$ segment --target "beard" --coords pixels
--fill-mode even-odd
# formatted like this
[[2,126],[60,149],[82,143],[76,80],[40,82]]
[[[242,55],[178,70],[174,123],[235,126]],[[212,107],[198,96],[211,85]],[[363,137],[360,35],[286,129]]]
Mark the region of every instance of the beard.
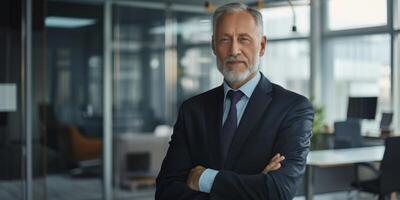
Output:
[[256,56],[254,60],[254,64],[245,69],[245,71],[241,72],[235,69],[229,69],[226,67],[224,67],[225,64],[230,61],[236,61],[240,60],[233,56],[231,56],[224,59],[224,63],[221,63],[217,58],[217,63],[218,69],[222,74],[224,77],[225,81],[226,81],[231,84],[236,83],[240,83],[247,79],[250,75],[258,71],[259,69],[260,61],[260,57]]

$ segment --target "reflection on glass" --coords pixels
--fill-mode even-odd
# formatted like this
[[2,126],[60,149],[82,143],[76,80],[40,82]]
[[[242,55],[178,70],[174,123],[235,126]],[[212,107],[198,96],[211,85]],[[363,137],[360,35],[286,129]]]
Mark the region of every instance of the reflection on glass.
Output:
[[378,103],[377,114],[382,112],[391,110],[391,79],[390,56],[390,37],[387,35],[374,35],[370,36],[360,36],[334,39],[328,42],[328,52],[332,52],[331,56],[328,60],[332,59],[334,84],[334,101],[328,106],[330,107],[328,115],[334,116],[334,120],[341,120],[346,118],[347,108],[347,98],[350,96],[378,96]]
[[164,57],[165,53],[165,35],[166,29],[165,25],[166,19],[164,10],[159,10],[127,6],[113,5],[112,28],[113,82],[113,169],[114,197],[123,199],[142,198],[154,199],[155,185],[155,178],[158,173],[163,158],[167,149],[171,128],[165,124],[166,114],[166,93],[165,79],[166,69]]
[[264,24],[264,32],[268,38],[278,38],[298,36],[305,36],[309,35],[310,23],[310,10],[309,6],[304,5],[304,6],[294,6],[295,14],[295,20],[296,24],[297,32],[293,32],[292,29],[294,17],[292,11],[292,10],[289,6],[279,7],[266,8],[261,10],[263,16]]
[[[21,3],[16,3],[12,0],[6,0],[1,2],[0,11],[0,16],[2,20],[0,24],[0,86],[0,199],[7,200],[24,199],[24,184],[26,180],[24,173],[26,168],[24,157],[22,157],[25,144],[23,113],[22,105],[24,105],[21,99],[26,98],[25,93],[21,88],[22,84],[25,83],[21,79],[22,68],[25,64],[21,63],[23,57],[22,53],[27,49],[22,49],[22,32],[21,30],[23,9]],[[12,21],[10,15],[13,15]]]
[[[222,77],[218,71],[216,65],[215,57],[213,56],[211,46],[212,28],[211,21],[211,16],[198,14],[179,12],[181,13],[177,13],[178,23],[178,34],[177,46],[178,54],[178,78],[177,82],[178,96],[178,107],[185,100],[195,95],[210,89],[219,85],[222,83]],[[190,29],[186,29],[185,27],[190,27]]]
[[42,102],[39,106],[40,126],[45,137],[46,149],[47,174],[46,181],[47,199],[58,199],[62,197],[68,199],[101,199],[102,195],[101,189],[102,169],[101,159],[102,155],[102,140],[103,132],[102,127],[103,111],[102,98],[103,66],[102,62],[103,48],[103,11],[102,5],[48,1],[45,22],[47,32],[46,37],[47,65],[46,78],[49,84],[46,92],[44,87],[41,91],[48,94],[48,100]]
[[115,133],[136,132],[153,132],[156,126],[164,121],[164,95],[165,91],[164,80],[164,43],[165,19],[164,12],[157,10],[145,9],[129,7],[115,6],[113,20],[113,43],[112,41],[114,59],[113,63],[114,67],[113,82],[114,93],[113,98],[113,107],[114,111],[113,116],[113,129]]
[[267,43],[266,54],[263,58],[260,66],[261,72],[273,82],[278,84],[288,89],[309,97],[310,62],[309,64],[309,44],[307,40],[297,40],[293,41],[273,42]]
[[369,1],[361,0],[328,0],[328,14],[327,12],[328,19],[328,28],[332,30],[336,30],[357,28],[361,28],[365,27],[386,25],[387,21],[387,0],[367,0]]
[[211,16],[207,15],[196,14],[188,13],[177,13],[178,23],[178,27],[177,34],[179,39],[182,39],[177,43],[188,44],[209,44],[211,39],[212,33]]

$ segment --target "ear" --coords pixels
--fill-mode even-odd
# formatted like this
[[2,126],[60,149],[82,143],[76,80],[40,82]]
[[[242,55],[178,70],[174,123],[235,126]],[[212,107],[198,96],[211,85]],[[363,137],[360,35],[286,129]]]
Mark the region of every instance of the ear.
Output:
[[215,47],[214,35],[212,35],[211,45],[213,52],[214,56],[215,54],[216,56]]
[[266,47],[267,41],[267,40],[266,36],[262,36],[261,41],[261,46],[259,54],[260,57],[264,55]]

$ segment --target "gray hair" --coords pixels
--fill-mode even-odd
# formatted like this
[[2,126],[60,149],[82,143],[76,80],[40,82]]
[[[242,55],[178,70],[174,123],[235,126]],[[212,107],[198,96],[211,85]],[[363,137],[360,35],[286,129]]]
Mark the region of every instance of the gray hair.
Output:
[[219,18],[225,14],[230,13],[245,11],[246,11],[253,16],[254,20],[255,20],[256,26],[259,30],[259,34],[260,38],[262,37],[263,33],[263,22],[262,15],[257,9],[253,8],[250,7],[245,4],[241,3],[229,3],[222,6],[218,7],[215,11],[213,15],[213,19],[212,23],[213,27],[213,34],[215,34],[217,22]]

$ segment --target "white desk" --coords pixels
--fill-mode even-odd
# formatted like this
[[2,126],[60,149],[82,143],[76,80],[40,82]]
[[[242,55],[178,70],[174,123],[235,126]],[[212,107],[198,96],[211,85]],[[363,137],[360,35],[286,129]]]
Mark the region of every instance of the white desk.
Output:
[[306,200],[313,200],[313,167],[332,167],[340,165],[352,164],[364,162],[370,162],[381,161],[383,157],[384,151],[384,146],[376,146],[372,147],[366,147],[343,149],[335,149],[327,150],[311,151],[307,158],[306,179],[305,186]]

